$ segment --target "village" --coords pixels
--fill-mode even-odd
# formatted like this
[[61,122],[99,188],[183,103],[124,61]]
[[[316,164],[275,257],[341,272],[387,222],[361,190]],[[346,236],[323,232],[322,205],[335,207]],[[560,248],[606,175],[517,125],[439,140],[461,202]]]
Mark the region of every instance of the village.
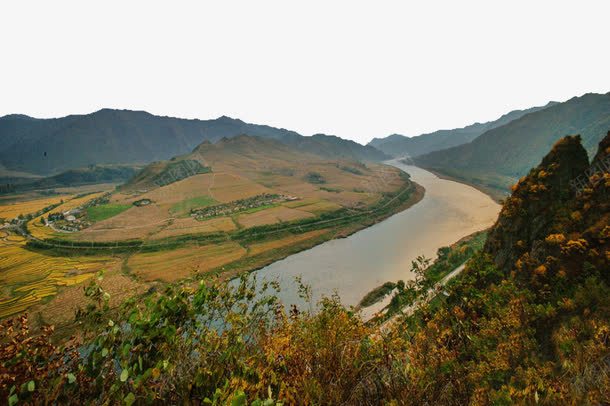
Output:
[[213,217],[224,216],[281,203],[287,201],[295,201],[300,199],[298,197],[280,194],[267,194],[265,193],[248,198],[236,200],[228,203],[220,204],[191,210],[191,216],[199,220],[208,219]]
[[46,226],[51,228],[56,231],[63,232],[75,232],[80,231],[92,225],[92,223],[87,216],[87,208],[109,203],[110,193],[107,193],[97,198],[93,199],[78,207],[62,212],[58,212],[50,213],[46,218],[41,216],[40,222]]

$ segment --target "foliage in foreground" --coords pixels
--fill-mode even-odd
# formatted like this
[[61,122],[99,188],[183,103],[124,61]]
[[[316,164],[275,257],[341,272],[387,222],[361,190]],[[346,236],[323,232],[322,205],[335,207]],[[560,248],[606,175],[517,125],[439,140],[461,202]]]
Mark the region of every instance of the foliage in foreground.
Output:
[[[287,311],[279,304],[273,284],[263,284],[257,292],[255,280],[241,279],[238,283],[196,287],[174,287],[125,304],[119,312],[108,311],[107,296],[94,281],[85,289],[93,304],[79,314],[83,335],[66,344],[52,345],[49,328],[37,336],[28,335],[26,319],[3,322],[0,331],[0,399],[12,405],[17,402],[75,404],[191,403],[198,404],[397,404],[610,404],[610,172],[586,172],[590,182],[580,194],[568,187],[575,160],[568,158],[580,148],[580,140],[571,137],[556,145],[552,153],[517,186],[490,232],[483,252],[474,255],[459,278],[446,289],[447,296],[434,306],[426,304],[387,332],[380,332],[376,326],[364,324],[358,314],[342,306],[337,297],[323,298],[316,312]],[[593,165],[610,162],[610,134],[601,146]],[[423,272],[418,285],[430,284]]]

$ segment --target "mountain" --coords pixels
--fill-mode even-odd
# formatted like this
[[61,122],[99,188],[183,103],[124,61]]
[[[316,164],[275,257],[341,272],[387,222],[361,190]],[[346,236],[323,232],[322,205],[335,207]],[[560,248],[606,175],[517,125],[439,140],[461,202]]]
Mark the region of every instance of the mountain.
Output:
[[174,157],[169,160],[153,162],[144,168],[125,184],[121,186],[121,190],[137,190],[150,189],[167,185],[195,175],[211,172],[210,171],[254,176],[257,172],[284,165],[288,162],[292,162],[295,168],[307,161],[311,163],[322,161],[321,157],[307,153],[303,153],[277,140],[246,135],[239,135],[234,137],[223,137],[215,143],[205,141],[193,149],[190,153]]
[[440,150],[467,143],[471,141],[485,132],[491,129],[499,127],[522,117],[527,114],[541,110],[556,104],[556,102],[549,102],[547,105],[523,110],[515,110],[505,114],[496,120],[483,123],[476,123],[462,128],[447,130],[441,130],[413,137],[408,137],[397,134],[391,135],[385,138],[375,138],[368,145],[372,146],[390,155],[397,157],[408,155],[412,157],[425,154],[433,151]]
[[305,137],[293,131],[262,125],[251,124],[225,116],[211,120],[192,120],[157,116],[141,111],[103,109],[94,113],[53,119],[37,119],[22,115],[10,115],[0,118],[0,164],[9,170],[47,175],[94,164],[142,164],[165,159],[188,152],[205,140],[214,142],[224,137],[231,137],[242,134],[272,138],[311,152],[316,151],[326,157],[346,157],[359,160],[382,160],[389,157],[373,148],[335,137],[320,135],[313,137]]
[[[165,286],[155,285],[140,295],[112,308],[97,297],[109,295],[101,277],[92,279],[85,291],[94,291],[89,313],[77,313],[90,334],[82,334],[80,340],[57,344],[51,327],[29,341],[28,316],[0,322],[0,347],[7,384],[0,385],[0,397],[34,403],[85,404],[93,400],[108,404],[140,404],[149,399],[161,399],[170,404],[183,402],[238,405],[309,404],[375,405],[380,404],[438,405],[608,405],[610,395],[610,134],[606,135],[591,166],[579,136],[560,139],[540,164],[517,184],[490,231],[485,246],[466,263],[463,271],[444,286],[427,284],[428,273],[413,263],[418,278],[399,288],[415,299],[419,286],[423,299],[408,312],[402,312],[396,324],[382,332],[375,323],[364,323],[359,312],[341,305],[337,294],[322,299],[319,306],[305,311],[282,305],[272,283],[257,283],[257,279],[235,278],[228,284],[209,279]],[[160,252],[170,269],[179,273],[180,266],[168,252]],[[230,152],[242,147],[228,143],[219,147]],[[255,236],[253,249],[262,244]],[[236,144],[258,143],[245,139]],[[573,188],[576,178],[583,187]],[[147,258],[156,253],[142,252]]]
[[604,94],[586,94],[532,113],[486,132],[471,142],[466,144],[416,157],[416,164],[444,175],[472,183],[479,186],[505,192],[508,186],[513,183],[537,163],[559,138],[565,135],[579,133],[582,138],[583,146],[589,153],[593,153],[605,130],[610,127],[610,93]]
[[[490,230],[483,252],[473,258],[455,284],[445,292],[447,298],[438,310],[426,309],[421,319],[425,325],[411,340],[409,367],[415,371],[413,378],[421,386],[426,384],[425,400],[416,403],[427,404],[606,404],[610,398],[609,358],[610,350],[610,132],[599,145],[599,151],[591,166],[579,135],[559,140],[537,166],[515,186],[512,195],[506,199],[496,224]],[[573,187],[578,178],[581,187]]]
[[308,152],[325,158],[334,159],[349,159],[363,161],[381,161],[391,158],[391,156],[369,145],[365,146],[350,140],[346,140],[333,135],[320,134],[316,134],[310,137],[304,137],[293,134],[289,134],[278,140],[284,143],[300,150]]
[[90,184],[111,183],[122,183],[133,177],[137,173],[140,168],[136,166],[120,165],[104,166],[96,165],[92,165],[84,168],[71,169],[52,176],[37,179],[19,178],[0,178],[3,182],[0,185],[0,194],[19,192],[30,190],[49,189],[72,186],[78,186]]

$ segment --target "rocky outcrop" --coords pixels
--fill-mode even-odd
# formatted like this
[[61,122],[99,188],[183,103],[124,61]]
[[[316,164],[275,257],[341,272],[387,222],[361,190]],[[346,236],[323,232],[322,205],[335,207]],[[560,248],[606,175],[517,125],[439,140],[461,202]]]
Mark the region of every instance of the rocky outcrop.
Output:
[[513,193],[506,200],[496,223],[490,232],[484,250],[495,258],[496,265],[507,272],[525,252],[539,245],[550,233],[557,218],[566,215],[565,211],[566,205],[580,192],[573,181],[586,172],[589,164],[586,152],[582,146],[580,136],[567,136],[558,141],[550,152],[543,159],[539,166],[533,169],[513,187]]

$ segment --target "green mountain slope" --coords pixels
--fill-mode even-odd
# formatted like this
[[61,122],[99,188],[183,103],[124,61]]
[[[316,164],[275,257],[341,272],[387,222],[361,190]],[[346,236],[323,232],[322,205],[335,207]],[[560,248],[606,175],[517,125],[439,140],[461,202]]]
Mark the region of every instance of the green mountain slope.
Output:
[[104,109],[87,115],[75,115],[54,119],[37,119],[21,115],[11,115],[0,118],[0,163],[8,169],[48,175],[69,169],[95,164],[139,164],[166,159],[188,152],[205,140],[214,142],[224,137],[231,137],[242,134],[271,138],[294,145],[305,151],[350,158],[360,160],[386,160],[386,155],[376,149],[330,136],[305,137],[295,132],[263,125],[251,124],[224,116],[213,120],[192,120],[155,116],[146,112],[138,111]]
[[405,156],[409,156],[413,157],[467,143],[471,141],[485,132],[491,129],[499,127],[522,117],[527,114],[541,110],[556,104],[556,102],[551,102],[544,106],[536,107],[523,110],[515,110],[508,113],[496,120],[483,123],[476,123],[462,128],[447,130],[441,130],[413,137],[406,137],[398,134],[394,134],[384,138],[375,138],[368,144],[388,154],[396,157]]
[[136,166],[122,165],[93,165],[83,168],[71,169],[52,176],[36,179],[19,178],[15,179],[6,178],[2,178],[3,182],[0,185],[0,194],[7,193],[21,192],[30,190],[49,189],[71,186],[106,183],[123,183],[135,175],[141,167]]
[[471,142],[466,144],[420,156],[415,158],[416,164],[428,169],[482,186],[504,191],[538,162],[559,138],[565,135],[579,133],[582,138],[583,145],[590,154],[594,151],[605,130],[610,127],[610,93],[605,94],[587,94],[524,116],[505,125],[488,131]]

